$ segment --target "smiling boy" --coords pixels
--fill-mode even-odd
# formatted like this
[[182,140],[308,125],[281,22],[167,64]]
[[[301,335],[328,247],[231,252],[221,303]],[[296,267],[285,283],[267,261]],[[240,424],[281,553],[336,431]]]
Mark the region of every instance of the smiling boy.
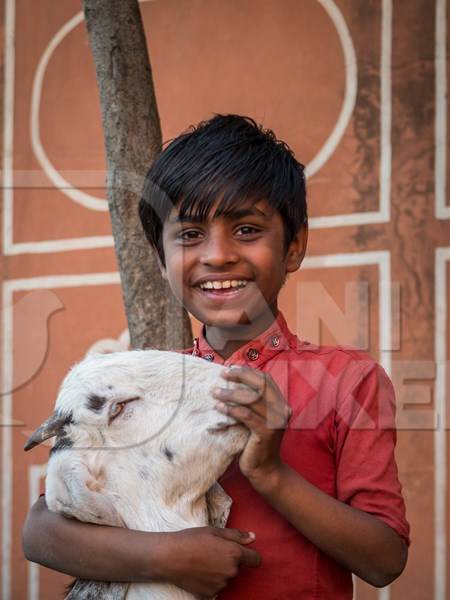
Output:
[[24,548],[27,558],[78,577],[120,581],[166,580],[208,598],[221,590],[220,599],[351,599],[353,572],[374,586],[386,586],[401,573],[406,563],[409,534],[394,456],[395,438],[392,385],[380,366],[363,353],[339,347],[319,347],[303,342],[290,332],[278,308],[278,297],[287,275],[299,269],[307,244],[307,217],[303,168],[286,145],[250,119],[236,115],[218,115],[176,138],[166,147],[148,172],[139,214],[149,243],[156,249],[164,277],[183,306],[203,324],[203,331],[190,351],[197,356],[230,366],[223,378],[243,384],[232,391],[225,387],[212,390],[218,409],[249,426],[250,438],[237,464],[232,465],[220,482],[234,501],[227,529],[202,528],[173,533],[144,533],[79,523],[49,512],[41,498],[31,510],[24,531]]

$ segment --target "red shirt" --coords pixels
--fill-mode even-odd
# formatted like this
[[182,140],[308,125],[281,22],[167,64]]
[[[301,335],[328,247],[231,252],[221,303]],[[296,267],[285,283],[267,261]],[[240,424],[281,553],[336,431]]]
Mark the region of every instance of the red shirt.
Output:
[[[300,340],[289,330],[283,317],[280,313],[278,318],[261,336],[242,347],[225,361],[210,347],[203,336],[196,340],[193,353],[216,363],[246,365],[270,373],[292,408],[293,414],[283,439],[281,450],[282,460],[325,493],[353,507],[376,516],[392,527],[409,545],[409,531],[394,454],[396,438],[395,427],[395,399],[392,384],[383,369],[365,353],[342,347],[319,347]],[[352,596],[352,574],[319,550],[292,526],[253,489],[234,462],[219,482],[234,501],[227,527],[256,532],[256,540],[253,546],[262,555],[262,566],[256,569],[242,567],[238,575],[220,595],[220,600],[282,600],[317,599],[350,600]]]

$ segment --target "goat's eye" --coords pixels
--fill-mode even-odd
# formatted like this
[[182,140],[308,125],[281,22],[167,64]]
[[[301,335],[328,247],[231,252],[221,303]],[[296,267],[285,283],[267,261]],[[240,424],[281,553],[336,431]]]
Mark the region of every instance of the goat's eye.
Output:
[[133,402],[140,399],[139,395],[134,397],[128,398],[121,401],[117,401],[112,403],[109,408],[108,415],[108,425],[116,418],[119,416],[125,407],[126,404]]
[[109,423],[114,419],[123,411],[125,403],[123,402],[115,402],[111,407],[109,414]]

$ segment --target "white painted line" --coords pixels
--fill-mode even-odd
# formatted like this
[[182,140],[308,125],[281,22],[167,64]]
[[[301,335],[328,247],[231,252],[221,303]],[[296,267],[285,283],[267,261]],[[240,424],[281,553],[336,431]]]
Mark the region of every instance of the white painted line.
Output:
[[[3,195],[4,217],[8,209],[12,215],[12,183],[11,179],[12,167],[13,132],[14,106],[14,64],[15,0],[5,0],[5,27],[4,106],[3,117],[4,121],[3,146]],[[3,468],[2,481],[2,513],[1,517],[2,529],[2,560],[1,571],[2,575],[1,596],[4,600],[10,600],[12,535],[12,464],[11,447],[12,443],[10,426],[2,427],[2,464],[7,466],[6,472]],[[11,319],[6,317],[10,311],[3,300],[3,315],[6,320],[3,324],[2,371],[1,380],[7,388],[8,383],[5,379],[9,376],[12,381],[12,357],[4,355],[9,353],[8,344],[12,341],[11,330]],[[12,222],[3,218],[3,246],[12,238]],[[3,397],[1,413],[3,417],[6,405],[11,415],[10,398]]]
[[330,216],[314,217],[308,219],[309,229],[315,229],[330,228],[348,226],[383,223],[389,220],[385,216],[381,210],[377,211],[373,211],[361,212]]
[[316,269],[332,267],[358,266],[365,265],[377,265],[379,268],[379,324],[380,332],[379,336],[380,346],[380,363],[386,371],[389,376],[391,375],[391,358],[392,354],[391,325],[392,320],[391,309],[392,302],[391,297],[392,291],[390,281],[390,252],[386,250],[382,251],[348,253],[314,256],[305,258],[302,264],[302,268],[311,269]]
[[338,267],[345,266],[374,265],[379,265],[387,253],[389,256],[389,251],[382,250],[384,251],[376,251],[332,254],[328,255],[307,256],[302,263],[302,268]]
[[[11,422],[12,415],[13,349],[13,295],[15,291],[101,285],[120,284],[120,275],[116,272],[106,273],[83,274],[77,275],[57,275],[19,279],[5,281],[3,285],[2,302],[3,302],[2,319],[3,339],[1,362],[3,387],[0,406],[0,413],[7,422]],[[10,595],[11,585],[12,514],[13,500],[13,472],[12,427],[2,427],[2,470],[1,474],[2,510],[2,600],[12,600]]]
[[[305,258],[302,264],[302,268],[319,268],[370,265],[378,265],[379,269],[379,289],[378,293],[379,313],[379,327],[380,363],[390,378],[392,375],[392,293],[390,252],[386,250],[380,251],[355,253],[326,255],[310,257]],[[378,600],[390,600],[390,586],[378,590]]]
[[53,54],[65,37],[85,20],[83,12],[79,12],[62,26],[50,41],[41,57],[37,67],[33,83],[31,102],[30,132],[33,151],[39,163],[46,174],[55,187],[73,201],[88,209],[96,211],[108,211],[108,205],[105,199],[101,199],[86,193],[79,189],[73,187],[71,183],[66,180],[54,166],[51,162],[43,147],[40,135],[40,104],[43,82],[48,64]]
[[2,587],[2,600],[10,600],[10,589],[12,538],[13,472],[12,467],[13,463],[12,448],[12,428],[8,425],[12,418],[12,396],[8,392],[13,386],[13,365],[12,346],[13,342],[12,321],[12,304],[5,289],[3,289],[3,308],[2,315],[3,321],[2,325],[3,333],[2,356],[2,379],[3,385],[0,414],[6,425],[2,430],[2,462],[3,466],[2,473]]
[[387,587],[379,589],[378,594],[378,600],[390,600],[390,586]]
[[345,93],[342,108],[336,123],[330,135],[323,146],[312,160],[306,167],[305,172],[306,177],[310,177],[319,171],[335,151],[343,136],[352,116],[357,96],[357,67],[356,54],[352,39],[343,15],[333,0],[318,0],[330,18],[334,25],[340,41],[344,57],[345,69]]
[[379,210],[310,218],[309,225],[311,229],[327,228],[358,225],[384,223],[390,220],[391,170],[391,158],[392,148],[391,137],[392,115],[392,95],[391,66],[392,44],[392,0],[381,0],[382,14],[380,71],[380,166],[379,193]]
[[380,363],[390,377],[392,373],[392,291],[390,254],[387,250],[381,258],[379,266],[380,270],[379,291],[379,313],[380,323],[383,323],[383,327],[380,327]]
[[5,0],[5,24],[4,28],[5,42],[4,52],[5,56],[4,65],[4,95],[3,118],[3,205],[3,247],[6,248],[12,244],[12,221],[13,199],[13,147],[14,125],[14,86],[15,54],[14,50],[15,42],[15,0]]
[[91,236],[93,237],[70,238],[37,242],[26,242],[16,243],[10,248],[9,255],[30,254],[41,253],[64,252],[68,251],[86,249],[94,249],[110,247],[114,246],[113,236]]
[[450,218],[450,206],[446,204],[447,180],[446,166],[447,160],[447,31],[446,0],[436,0],[435,21],[435,208],[436,218],[441,219],[446,219]]
[[[32,506],[39,496],[40,484],[41,479],[45,477],[47,472],[47,464],[43,464],[41,465],[33,465],[29,467],[28,475],[29,503],[29,509]],[[28,561],[28,600],[39,600],[39,565]]]
[[446,407],[446,372],[447,350],[446,344],[447,326],[447,264],[450,260],[450,247],[436,248],[435,261],[435,350],[436,372],[436,411],[438,418],[434,438],[435,483],[434,502],[435,528],[434,526],[435,546],[434,600],[446,600],[446,568],[447,544],[446,540],[447,532],[446,503],[447,480]]
[[[4,83],[4,99],[3,122],[4,126],[3,141],[3,164],[2,168],[3,192],[3,255],[15,255],[31,253],[39,253],[60,252],[74,250],[113,247],[113,236],[98,236],[17,243],[13,242],[14,179],[13,160],[14,125],[15,53],[15,0],[5,0],[5,60]],[[66,29],[75,27],[83,13],[79,13],[65,25]],[[34,119],[39,108],[36,104],[36,97],[32,97],[32,119]],[[39,76],[43,76],[42,65],[41,70],[37,73],[38,77],[35,93],[39,90]],[[43,66],[50,58],[48,51],[41,60]],[[106,200],[97,200],[103,206],[107,210]],[[31,138],[36,140],[36,129]],[[67,186],[72,187],[67,181]]]
[[[40,59],[36,70],[32,89],[30,119],[30,132],[33,151],[39,163],[51,182],[64,194],[71,200],[90,210],[99,211],[108,211],[108,205],[106,199],[96,197],[81,190],[72,185],[51,162],[43,146],[40,134],[40,121],[39,117],[43,83],[48,65],[54,53],[63,40],[77,27],[84,21],[84,14],[81,10],[65,23],[57,32],[49,42]],[[143,3],[149,0],[138,0]],[[333,0],[324,0],[328,3]]]
[[26,278],[10,280],[6,280],[3,285],[6,292],[10,295],[17,291],[21,291],[41,289],[46,289],[87,286],[116,284],[120,284],[120,275],[115,271],[110,273],[94,273],[71,275],[55,275]]
[[391,153],[392,99],[391,63],[392,49],[392,0],[382,0],[382,21],[381,44],[381,66],[380,64],[381,76],[380,103],[382,107],[380,117],[381,121],[380,144],[381,148],[380,157],[380,211],[384,221],[389,221],[390,217],[391,173]]

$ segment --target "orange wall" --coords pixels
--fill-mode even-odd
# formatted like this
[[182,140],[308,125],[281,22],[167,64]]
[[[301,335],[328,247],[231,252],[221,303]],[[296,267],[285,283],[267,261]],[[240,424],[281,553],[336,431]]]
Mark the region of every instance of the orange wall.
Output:
[[[217,112],[234,112],[251,115],[291,145],[299,160],[307,164],[311,227],[308,256],[301,271],[291,277],[282,294],[282,308],[300,337],[334,343],[365,344],[390,372],[397,385],[399,408],[398,462],[405,493],[413,540],[407,572],[387,591],[379,592],[358,581],[357,600],[381,599],[444,600],[448,566],[445,481],[447,457],[444,415],[449,308],[450,212],[446,197],[446,0],[202,0],[152,0],[142,5],[165,141],[188,126]],[[3,425],[0,429],[2,448],[2,600],[59,599],[65,577],[26,563],[20,550],[21,525],[42,481],[48,449],[40,448],[25,456],[22,449],[26,437],[52,409],[58,385],[69,366],[96,344],[105,349],[126,347],[126,326],[104,194],[104,151],[95,77],[78,0],[52,1],[5,0],[4,7],[4,82],[2,242],[1,264],[3,283],[2,339]]]

